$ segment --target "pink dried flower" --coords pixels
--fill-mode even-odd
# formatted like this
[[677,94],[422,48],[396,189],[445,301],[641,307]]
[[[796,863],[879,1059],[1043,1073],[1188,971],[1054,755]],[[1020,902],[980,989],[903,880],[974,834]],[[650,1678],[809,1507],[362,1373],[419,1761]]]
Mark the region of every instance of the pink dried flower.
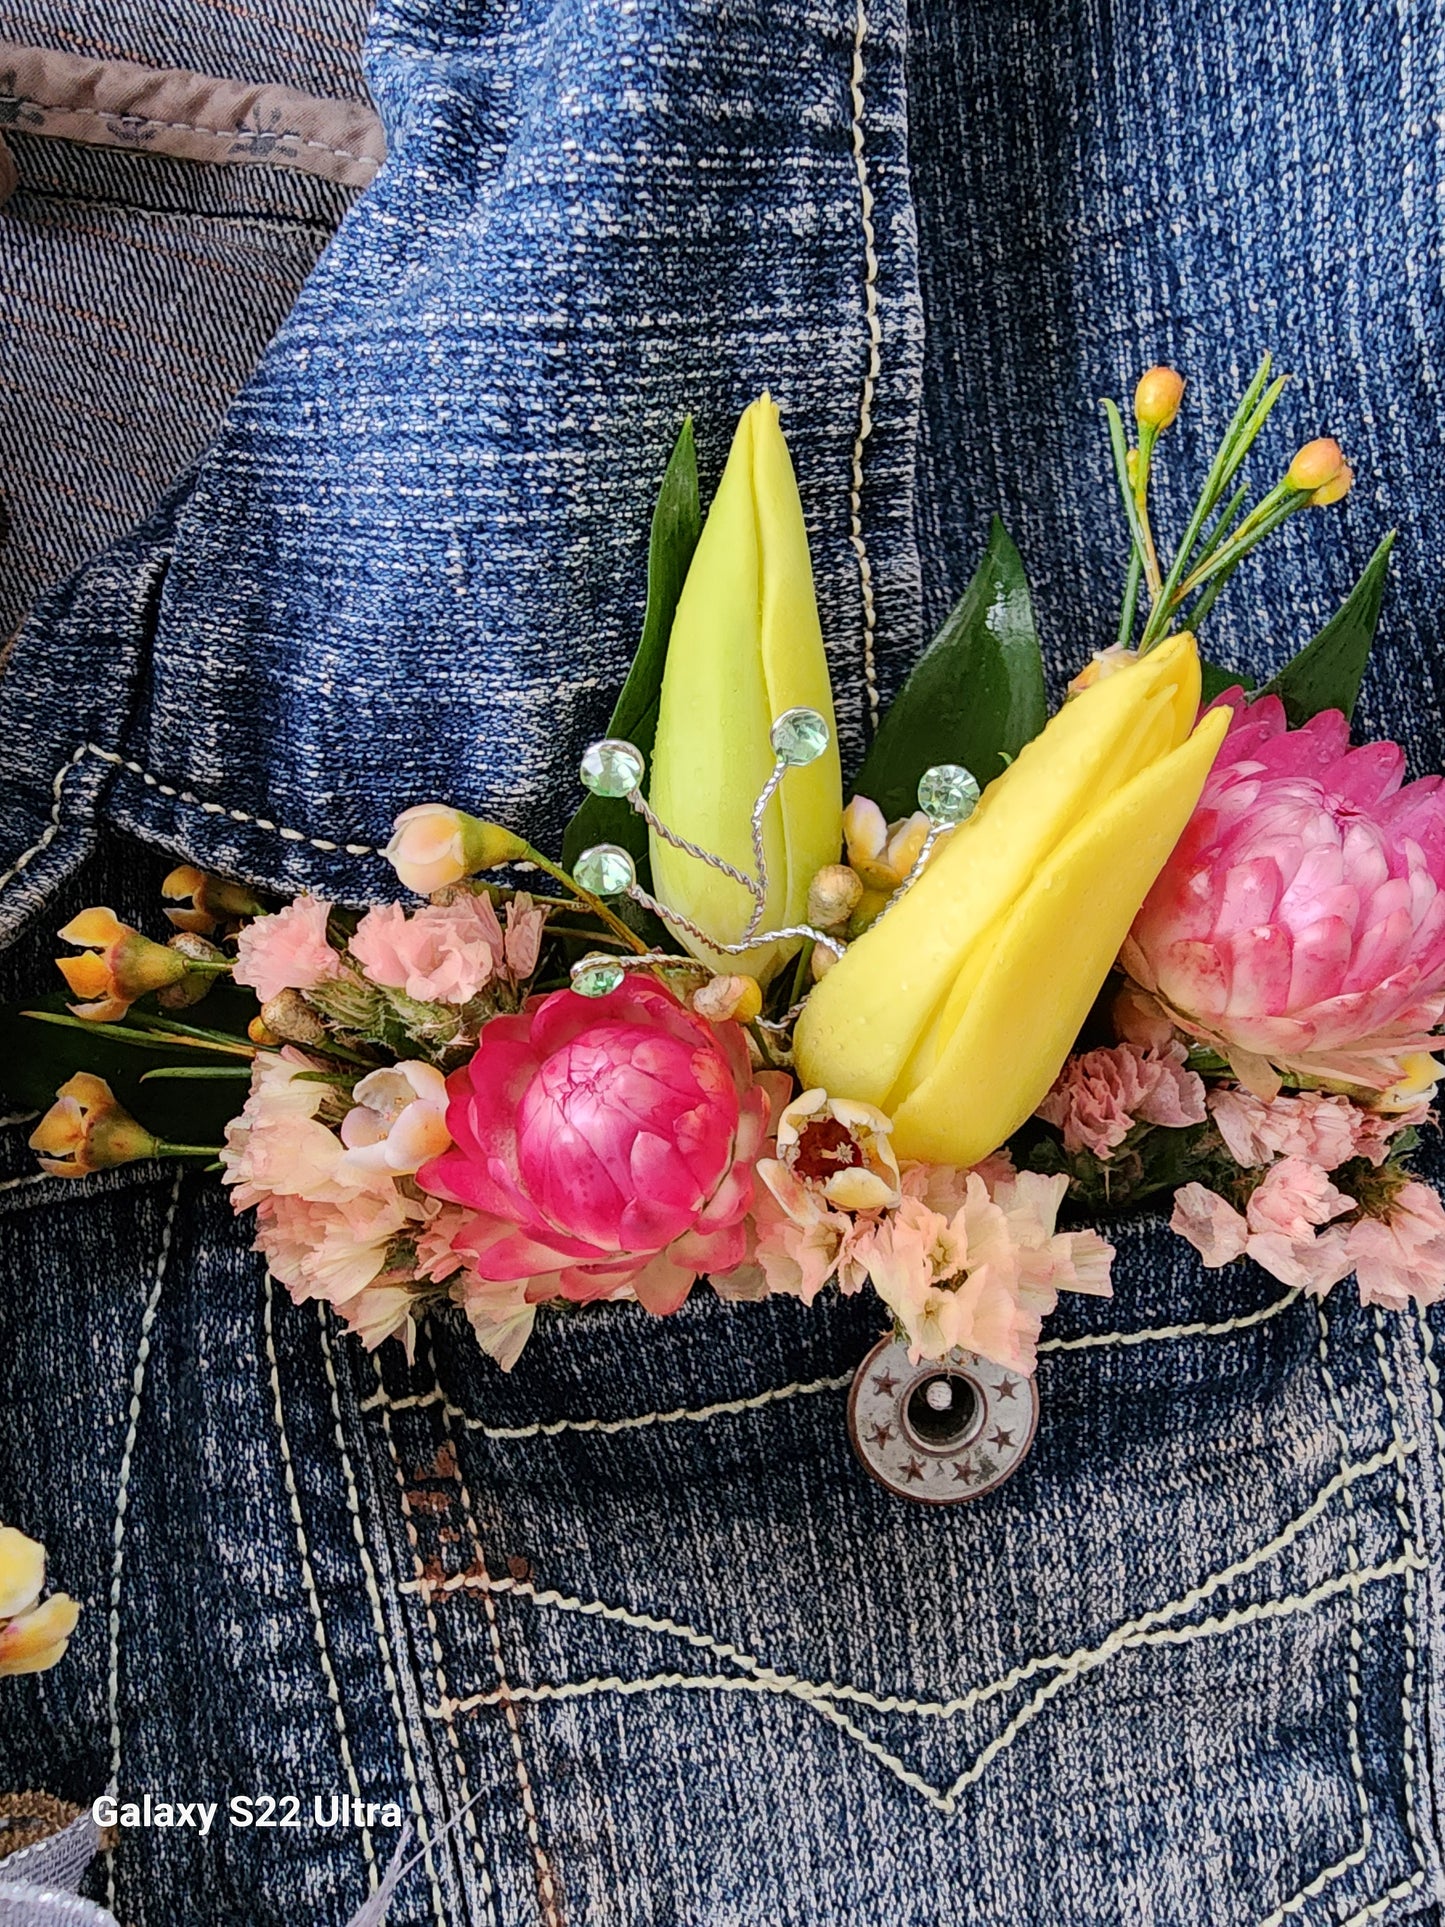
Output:
[[527,893],[520,893],[507,904],[504,943],[504,957],[506,968],[514,980],[520,982],[530,978],[537,966],[548,911],[536,905]]
[[327,1098],[327,1085],[302,1079],[313,1066],[302,1053],[291,1047],[256,1059],[250,1096],[240,1116],[228,1124],[221,1159],[235,1209],[257,1208],[256,1248],[264,1252],[271,1270],[298,1299],[323,1297],[347,1315],[347,1304],[384,1274],[396,1239],[414,1235],[435,1211],[434,1202],[402,1192],[389,1173],[359,1169],[338,1136],[315,1115]]
[[1445,798],[1438,775],[1402,787],[1404,754],[1388,741],[1350,750],[1347,720],[1336,710],[1317,715],[1299,730],[1287,731],[1282,704],[1271,696],[1248,706],[1232,691],[1235,719],[1188,827],[1138,915],[1122,954],[1134,983],[1158,997],[1176,1023],[1227,1055],[1238,1079],[1263,1097],[1276,1093],[1282,1072],[1296,1080],[1383,1091],[1396,1082],[1403,1056],[1427,1049],[1445,1010]]
[[1412,1300],[1421,1305],[1435,1304],[1445,1293],[1445,1209],[1435,1191],[1424,1183],[1413,1181],[1404,1184],[1393,1197],[1386,1217],[1362,1217],[1350,1227],[1347,1236],[1348,1255],[1356,1276],[1362,1303],[1404,1311]]
[[1245,1254],[1282,1282],[1320,1297],[1352,1269],[1347,1232],[1330,1221],[1356,1209],[1355,1202],[1336,1188],[1323,1171],[1299,1158],[1285,1158],[1273,1166],[1251,1195],[1243,1215],[1204,1185],[1192,1182],[1176,1192],[1171,1227],[1199,1250],[1205,1266],[1215,1268]]
[[1404,1128],[1423,1122],[1427,1112],[1423,1105],[1397,1114],[1366,1110],[1342,1095],[1305,1091],[1264,1100],[1244,1089],[1228,1085],[1214,1088],[1208,1095],[1208,1109],[1232,1158],[1244,1168],[1262,1166],[1279,1157],[1302,1158],[1328,1172],[1353,1159],[1364,1158],[1377,1167],[1385,1161],[1393,1138]]
[[452,1296],[465,1313],[480,1347],[505,1371],[510,1371],[520,1356],[533,1331],[538,1308],[526,1298],[527,1280],[496,1282],[483,1280],[474,1273],[463,1269],[452,1282]]
[[1000,1179],[991,1191],[977,1171],[964,1179],[964,1205],[950,1218],[909,1194],[859,1242],[858,1255],[879,1294],[903,1326],[913,1358],[945,1356],[954,1346],[970,1350],[1025,1373],[1033,1371],[1041,1322],[1054,1310],[1060,1288],[1109,1295],[1113,1249],[1093,1231],[1057,1234],[1054,1223],[1069,1180],[1027,1172]]
[[1206,1268],[1218,1268],[1244,1255],[1248,1240],[1248,1227],[1244,1216],[1217,1193],[1199,1182],[1191,1182],[1175,1190],[1170,1227],[1198,1250]]
[[1106,1162],[1138,1122],[1176,1128],[1201,1123],[1206,1118],[1203,1080],[1185,1067],[1187,1051],[1173,1041],[1162,1049],[1142,1049],[1131,1042],[1099,1048],[1068,1058],[1057,1080],[1038,1108],[1038,1116],[1062,1129],[1065,1149],[1071,1154],[1086,1150]]
[[350,942],[350,951],[372,984],[400,991],[416,1001],[463,1006],[479,994],[505,967],[504,936],[493,906],[485,895],[464,894],[445,904],[424,904],[410,914],[399,904],[380,905],[366,912]]
[[655,981],[630,975],[618,989],[596,1000],[565,990],[530,1002],[522,1015],[496,1017],[485,1027],[472,1061],[449,1079],[452,1149],[422,1168],[417,1181],[432,1194],[468,1207],[472,1216],[453,1244],[479,1278],[500,1284],[524,1280],[532,1302],[559,1295],[580,1301],[632,1292],[650,1311],[675,1311],[700,1272],[737,1266],[745,1252],[744,1220],[754,1196],[754,1169],[783,1080],[775,1073],[753,1079],[744,1035],[735,1025],[713,1027],[686,1010]]
[[263,1005],[288,989],[303,991],[340,976],[343,959],[327,940],[327,922],[332,906],[314,897],[303,896],[271,915],[260,917],[242,927],[237,938],[237,954],[233,973],[235,982],[253,989]]

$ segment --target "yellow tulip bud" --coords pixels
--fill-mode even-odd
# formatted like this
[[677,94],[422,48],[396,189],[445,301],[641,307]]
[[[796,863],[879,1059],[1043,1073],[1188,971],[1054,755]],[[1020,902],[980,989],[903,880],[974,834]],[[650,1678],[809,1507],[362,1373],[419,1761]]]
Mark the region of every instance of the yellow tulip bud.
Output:
[[796,1028],[795,1061],[803,1083],[876,1106],[892,1117],[899,1156],[968,1167],[996,1149],[1034,1110],[1062,1066],[1136,913],[1189,818],[1229,723],[1227,710],[1196,720],[1201,678],[1194,638],[1181,634],[1077,694],[988,789],[973,816],[954,831],[922,876],[882,921],[859,938],[811,994]]
[[[821,756],[805,766],[788,769],[763,818],[768,877],[763,930],[803,922],[809,885],[817,870],[835,861],[842,841],[841,777],[830,688],[801,505],[776,406],[766,394],[744,412],[679,600],[669,642],[652,763],[650,806],[671,831],[749,874],[754,868],[750,822],[754,805],[774,766],[771,725],[791,708],[812,709],[827,721],[831,740]],[[656,896],[718,942],[739,942],[752,917],[753,899],[740,884],[653,834],[649,842]],[[765,983],[798,948],[796,940],[759,945],[733,960],[682,933],[694,956],[721,970],[747,972]]]
[[1185,387],[1184,379],[1175,370],[1163,365],[1155,365],[1141,377],[1136,387],[1134,399],[1135,418],[1141,426],[1150,426],[1159,431],[1167,429],[1177,417]]
[[1295,456],[1288,469],[1286,479],[1290,486],[1299,492],[1314,493],[1334,481],[1344,466],[1343,453],[1337,441],[1328,437],[1320,437],[1305,445]]

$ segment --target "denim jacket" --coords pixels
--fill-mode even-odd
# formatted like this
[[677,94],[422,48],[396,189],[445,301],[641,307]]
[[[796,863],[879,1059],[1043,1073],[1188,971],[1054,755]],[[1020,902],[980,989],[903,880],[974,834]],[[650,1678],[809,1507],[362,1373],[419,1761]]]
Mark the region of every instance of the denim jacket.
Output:
[[[432,1319],[414,1362],[360,1345],[270,1281],[214,1180],[145,1166],[76,1183],[36,1178],[17,1123],[4,1130],[1,1516],[47,1541],[54,1576],[86,1606],[68,1659],[44,1677],[4,1683],[0,1773],[69,1797],[297,1798],[300,1824],[124,1832],[94,1883],[130,1924],[343,1922],[395,1845],[380,1824],[317,1826],[312,1797],[400,1803],[427,1846],[390,1919],[449,1927],[966,1927],[1276,1927],[1434,1919],[1445,1892],[1435,1766],[1445,1739],[1445,1428],[1439,1327],[1360,1309],[1347,1286],[1317,1306],[1244,1264],[1211,1274],[1155,1219],[1120,1224],[1114,1299],[1067,1302],[1045,1332],[1035,1446],[1011,1481],[969,1506],[917,1507],[871,1483],[848,1449],[844,1389],[883,1321],[871,1298],[727,1305],[702,1286],[670,1321],[621,1304],[547,1319],[515,1372],[501,1375],[452,1315]],[[1303,516],[1219,609],[1211,653],[1258,674],[1305,640],[1394,521],[1402,559],[1358,721],[1404,742],[1417,772],[1441,762],[1441,162],[1441,5],[1041,0],[724,0],[383,0],[367,55],[390,158],[351,212],[209,454],[138,532],[36,610],[5,679],[0,911],[12,988],[43,982],[53,927],[87,901],[153,921],[157,880],[172,857],[357,902],[396,892],[377,852],[401,806],[440,797],[555,838],[637,637],[648,505],[683,413],[693,412],[708,487],[739,409],[766,386],[780,399],[805,502],[847,762],[971,569],[996,509],[1023,549],[1055,677],[1112,638],[1124,549],[1095,402],[1162,358],[1189,374],[1190,402],[1166,449],[1166,515],[1263,347],[1298,371],[1266,467],[1318,431],[1342,434],[1362,478],[1343,516]]]

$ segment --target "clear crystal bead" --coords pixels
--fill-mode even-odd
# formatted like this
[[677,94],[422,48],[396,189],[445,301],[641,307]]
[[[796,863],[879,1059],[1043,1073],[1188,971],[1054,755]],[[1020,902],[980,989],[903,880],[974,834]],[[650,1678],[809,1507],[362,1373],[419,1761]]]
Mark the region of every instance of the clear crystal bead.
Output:
[[604,739],[590,745],[582,757],[580,768],[581,783],[593,794],[609,798],[624,798],[640,786],[646,767],[644,754],[634,745],[623,739]]
[[917,793],[918,805],[935,825],[952,825],[962,822],[972,814],[980,799],[980,786],[970,771],[960,765],[944,764],[928,768],[920,780]]
[[582,960],[573,970],[570,987],[578,994],[590,998],[600,998],[610,994],[621,986],[625,977],[624,969],[614,960],[606,956],[594,954]]
[[789,767],[801,767],[812,763],[825,753],[831,740],[830,728],[823,716],[811,708],[796,707],[786,711],[773,722],[769,739],[778,758]]
[[635,882],[636,874],[633,859],[625,849],[613,844],[599,844],[582,852],[573,867],[573,878],[581,888],[599,897],[623,895]]

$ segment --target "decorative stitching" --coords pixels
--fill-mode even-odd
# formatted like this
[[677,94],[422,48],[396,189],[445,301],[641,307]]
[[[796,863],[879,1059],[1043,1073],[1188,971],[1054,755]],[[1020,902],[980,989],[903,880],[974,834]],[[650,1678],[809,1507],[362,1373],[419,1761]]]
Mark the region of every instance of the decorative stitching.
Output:
[[1341,1923],[1341,1927],[1363,1927],[1364,1923],[1377,1917],[1396,1899],[1404,1897],[1413,1891],[1422,1883],[1423,1874],[1416,1872]]
[[[463,1411],[437,1385],[428,1391],[385,1400],[392,1412],[441,1405],[447,1416],[493,1441],[506,1442],[573,1432],[595,1432],[611,1435],[656,1424],[705,1421],[714,1417],[737,1415],[797,1396],[844,1389],[853,1383],[854,1371],[836,1376],[797,1382],[742,1399],[719,1402],[700,1408],[682,1408],[615,1419],[566,1419],[513,1427],[493,1427]],[[1041,1353],[1137,1344],[1187,1337],[1224,1335],[1269,1321],[1294,1304],[1301,1294],[1294,1289],[1263,1309],[1214,1324],[1201,1323],[1086,1335],[1081,1338],[1046,1340],[1038,1348]],[[384,1396],[380,1391],[362,1403],[363,1411],[379,1407]]]
[[1112,1346],[1128,1346],[1148,1342],[1202,1336],[1220,1336],[1266,1323],[1290,1308],[1301,1296],[1299,1289],[1290,1289],[1280,1298],[1258,1310],[1216,1323],[1195,1323],[1119,1332],[1115,1331],[1085,1335],[1070,1339],[1056,1338],[1042,1341],[1037,1348],[1040,1354]]
[[1100,1646],[1040,1656],[1019,1664],[1000,1678],[946,1701],[923,1701],[896,1694],[878,1695],[853,1685],[829,1681],[816,1682],[778,1671],[739,1648],[679,1621],[538,1588],[529,1581],[461,1573],[435,1584],[424,1579],[406,1590],[426,1590],[432,1597],[484,1585],[494,1594],[510,1592],[544,1606],[610,1620],[647,1632],[667,1634],[725,1659],[806,1699],[820,1697],[857,1703],[881,1714],[903,1714],[947,1720],[1005,1692],[1048,1668],[1070,1670],[1103,1652],[1116,1640],[1151,1630],[1193,1610],[1230,1583],[1253,1572],[1291,1544],[1318,1519],[1337,1495],[1417,1449],[1412,1443],[1401,1440],[1366,1459],[1343,1466],[1300,1514],[1291,1519],[1274,1537],[1229,1566],[1210,1575],[1177,1598],[1117,1626]]
[[0,1193],[3,1193],[47,1182],[53,1181],[52,1173],[42,1172],[26,1174],[0,1181]]
[[[383,1432],[399,1494],[404,1529],[411,1550],[416,1579],[424,1579],[425,1571],[414,1515],[392,1428],[390,1410],[383,1397],[380,1409]],[[437,1621],[430,1600],[423,1597],[422,1604],[431,1643],[434,1676],[444,1704],[448,1691]],[[447,1718],[445,1723],[460,1787],[464,1809],[470,1813],[473,1797],[470,1790],[465,1758],[453,1719]],[[483,1863],[480,1868],[484,1896],[490,1918],[495,1922],[494,1889],[488,1870]],[[380,1363],[373,1354],[373,1363],[380,1390],[385,1390]]]
[[9,869],[0,875],[0,891],[4,890],[15,877],[38,855],[46,849],[58,833],[61,826],[61,814],[64,784],[69,775],[90,751],[90,745],[82,744],[74,752],[68,762],[57,771],[52,782],[52,803],[47,826],[37,840],[17,858]]
[[[70,115],[112,123],[118,120],[176,131],[182,131],[234,142],[249,130],[241,126],[222,129],[164,119],[117,109],[99,110],[63,102],[47,101],[30,95],[0,94],[0,100],[49,112]],[[379,168],[381,161],[377,156],[333,147],[323,142],[303,138],[298,134],[287,134],[286,139],[296,146]]]
[[516,1427],[490,1427],[453,1404],[439,1388],[390,1400],[382,1390],[364,1403],[364,1411],[386,1403],[393,1412],[440,1404],[447,1417],[458,1420],[468,1429],[481,1432],[488,1440],[507,1441],[574,1432],[619,1433],[656,1424],[703,1421],[717,1416],[739,1414],[799,1395],[840,1390],[850,1385],[855,1375],[852,1371],[838,1376],[787,1385],[743,1399],[721,1402],[700,1408],[681,1408],[609,1420],[593,1419],[551,1421]]
[[[124,1557],[124,1536],[130,1481],[153,1329],[166,1274],[184,1172],[177,1170],[172,1185],[150,1289],[142,1314],[128,1410],[127,1425],[118,1479],[108,1617],[109,1654],[107,1688],[110,1755],[110,1788],[118,1791],[121,1760],[121,1735],[119,1712],[120,1607]],[[105,1852],[107,1905],[113,1913],[116,1903],[114,1848]]]
[[864,445],[873,430],[872,408],[881,366],[881,329],[879,320],[877,286],[879,267],[873,218],[874,205],[864,143],[865,96],[863,51],[868,29],[864,0],[857,3],[850,84],[852,149],[860,197],[860,214],[864,243],[864,309],[869,347],[868,362],[860,397],[857,433],[853,442],[850,490],[850,539],[858,560],[863,617],[863,665],[870,729],[876,733],[880,718],[880,700],[876,674],[876,617],[871,566],[862,529],[861,508]]
[[[1184,1627],[1164,1627],[1132,1635],[1093,1653],[1079,1671],[1089,1671],[1118,1651],[1160,1645],[1177,1645],[1219,1636],[1254,1623],[1297,1616],[1342,1593],[1398,1575],[1423,1563],[1403,1555],[1377,1566],[1337,1576],[1304,1594],[1259,1602]],[[576,1699],[609,1692],[626,1696],[661,1690],[700,1690],[796,1697],[787,1685],[751,1675],[689,1675],[664,1673],[627,1681],[616,1676],[508,1689],[514,1699],[532,1702]],[[1050,1681],[945,1791],[919,1779],[902,1762],[862,1734],[825,1700],[810,1701],[820,1712],[849,1728],[877,1756],[944,1813],[956,1812],[958,1794],[977,1779],[1049,1698],[1078,1675],[1059,1675]],[[427,1706],[428,1716],[450,1721],[458,1714],[501,1703],[503,1693],[498,1689]]]
[[[524,1815],[525,1826],[534,1861],[545,1927],[562,1927],[554,1877],[548,1855],[542,1843],[535,1801],[522,1743],[520,1719],[514,1702],[509,1696],[502,1701]],[[499,1689],[509,1694],[498,1616],[489,1586],[482,1586],[482,1597]],[[469,1490],[457,1459],[456,1483],[476,1559],[485,1566],[485,1553]],[[441,1424],[455,1456],[455,1443],[448,1419],[444,1412]],[[470,1812],[466,1816],[480,1859],[481,1851]]]
[[358,843],[339,844],[332,840],[314,837],[293,828],[278,825],[272,820],[215,802],[202,800],[189,790],[180,790],[161,781],[135,761],[87,742],[77,753],[72,763],[89,754],[110,765],[130,772],[159,794],[199,809],[205,814],[225,816],[238,823],[247,824],[291,842],[305,843],[327,854],[342,851],[350,855],[363,856],[380,854],[375,846]]
[[436,1918],[440,1927],[447,1927],[441,1893],[433,1861],[431,1839],[393,1661],[378,1582],[363,1530],[359,1493],[342,1426],[338,1386],[325,1306],[318,1300],[318,1320],[325,1373],[328,1382],[335,1437],[343,1473],[353,1536],[359,1552],[385,1683],[391,1701],[412,1810],[416,1820]]
[[[284,1484],[292,1518],[303,1584],[313,1621],[313,1634],[337,1733],[342,1763],[353,1798],[359,1808],[363,1807],[361,1788],[354,1764],[339,1687],[331,1659],[322,1609],[313,1571],[283,1411],[278,1360],[274,1341],[273,1318],[274,1290],[270,1272],[265,1273],[263,1292],[263,1329],[273,1402],[273,1415],[281,1455]],[[381,1883],[370,1828],[363,1822],[361,1836],[369,1890],[374,1893]]]
[[32,1110],[14,1113],[4,1116],[0,1116],[0,1128],[8,1128],[17,1126],[34,1120],[40,1113]]

